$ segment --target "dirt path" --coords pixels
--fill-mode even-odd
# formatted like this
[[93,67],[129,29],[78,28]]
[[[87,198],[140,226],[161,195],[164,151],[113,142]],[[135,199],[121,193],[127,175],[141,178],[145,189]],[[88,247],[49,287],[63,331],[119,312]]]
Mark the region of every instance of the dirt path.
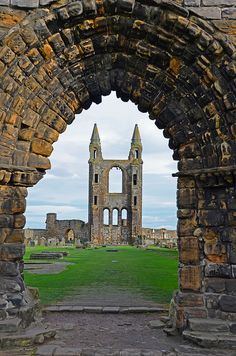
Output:
[[[153,328],[150,322],[154,320],[161,322],[161,313],[136,313],[120,314],[65,312],[48,312],[44,314],[45,322],[58,329],[56,339],[48,343],[49,351],[48,355],[100,355],[104,356],[111,355],[126,355],[175,356],[188,356],[186,355],[199,356],[203,355],[210,356],[235,356],[235,354],[225,350],[207,350],[196,347],[183,340],[180,336],[175,336],[169,337],[163,331],[163,327]],[[161,305],[146,299],[142,296],[123,289],[107,288],[101,287],[97,288],[93,287],[85,288],[75,295],[65,299],[60,305],[83,306],[124,306],[129,307],[134,306],[159,307]],[[39,347],[37,356],[41,356]],[[132,350],[130,351],[119,351],[121,350]],[[86,350],[81,352],[76,350]],[[46,349],[42,349],[44,353]]]

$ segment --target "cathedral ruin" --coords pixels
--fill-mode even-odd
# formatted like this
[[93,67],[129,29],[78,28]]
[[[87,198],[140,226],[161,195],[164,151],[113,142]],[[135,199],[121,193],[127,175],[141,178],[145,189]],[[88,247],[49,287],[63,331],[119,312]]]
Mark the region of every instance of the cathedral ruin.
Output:
[[[98,244],[111,243],[134,243],[136,238],[142,234],[142,145],[138,125],[135,125],[128,159],[124,160],[117,160],[103,159],[100,138],[96,124],[95,123],[91,139],[89,150],[90,151],[89,168],[89,220],[90,238],[91,242]],[[120,170],[122,178],[122,187],[120,192],[116,192],[111,191],[109,182],[111,172],[114,168]]]
[[[70,244],[91,243],[96,245],[111,244],[126,244],[159,243],[163,246],[177,246],[177,238],[176,231],[172,230],[145,228],[142,227],[142,196],[143,174],[142,146],[140,133],[137,123],[134,129],[128,159],[124,160],[118,159],[113,160],[109,159],[103,159],[101,142],[97,126],[95,123],[93,130],[89,147],[89,184],[88,215],[88,223],[78,219],[62,220],[57,220],[57,214],[53,212],[46,215],[46,229],[25,229],[24,232],[26,244],[30,243],[35,244]],[[113,191],[110,183],[110,176],[113,169],[118,170],[121,176],[121,187],[120,191]]]

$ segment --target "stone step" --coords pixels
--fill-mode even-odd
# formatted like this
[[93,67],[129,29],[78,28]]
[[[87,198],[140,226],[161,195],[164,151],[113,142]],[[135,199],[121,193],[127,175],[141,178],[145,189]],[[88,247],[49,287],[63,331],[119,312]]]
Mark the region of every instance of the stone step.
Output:
[[202,347],[207,347],[212,348],[210,347],[225,349],[231,349],[236,350],[236,336],[231,333],[223,332],[214,332],[216,333],[210,332],[208,333],[206,328],[201,332],[197,331],[185,330],[183,333],[184,340],[185,339],[194,343]]
[[40,324],[32,327],[30,327],[19,332],[15,332],[14,334],[5,332],[0,333],[0,349],[6,349],[16,347],[22,347],[22,346],[26,347],[34,345],[41,344],[48,340],[52,338],[56,335],[56,330],[51,328],[46,328]]
[[53,306],[48,306],[44,308],[44,311],[49,312],[74,312],[95,313],[108,313],[115,314],[119,313],[123,314],[134,313],[168,313],[169,309],[160,307],[110,307],[94,306],[90,306],[68,305],[51,305]]
[[35,355],[38,356],[88,356],[86,355],[93,356],[163,356],[167,353],[159,350],[145,349],[139,350],[141,349],[120,349],[115,350],[112,348],[84,348],[60,347],[56,345],[43,345],[38,348]]
[[189,322],[189,329],[192,331],[202,332],[206,331],[209,332],[229,332],[230,330],[230,325],[228,321],[226,321],[219,319],[213,319],[207,318],[209,319],[194,318],[190,318],[188,322]]
[[3,320],[0,321],[0,332],[7,332],[11,333],[12,332],[17,332],[15,331],[19,330],[20,326],[22,320],[20,318],[14,317],[16,318],[11,318]]
[[30,259],[33,260],[42,260],[47,259],[45,260],[54,259],[59,259],[63,258],[63,253],[59,253],[55,252],[56,253],[41,252],[43,253],[33,253],[30,255]]

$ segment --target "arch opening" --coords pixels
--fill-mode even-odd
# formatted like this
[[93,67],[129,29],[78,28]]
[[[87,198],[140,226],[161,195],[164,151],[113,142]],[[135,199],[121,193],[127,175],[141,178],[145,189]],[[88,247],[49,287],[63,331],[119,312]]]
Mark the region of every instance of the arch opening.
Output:
[[[191,290],[191,302],[200,303],[207,315],[214,309],[204,293],[212,290],[207,283],[212,276],[222,277],[216,263],[225,264],[230,272],[235,261],[234,252],[231,247],[234,234],[235,186],[235,106],[234,59],[235,47],[229,38],[225,41],[217,27],[172,4],[140,4],[145,11],[138,11],[140,3],[136,2],[134,7],[116,5],[109,11],[104,7],[106,23],[94,11],[81,14],[78,18],[64,6],[53,11],[53,16],[46,11],[41,19],[35,18],[34,23],[25,21],[18,24],[2,40],[5,55],[1,55],[1,66],[7,69],[8,82],[1,90],[1,117],[4,122],[2,134],[1,149],[3,212],[8,218],[4,220],[4,244],[17,240],[19,251],[14,260],[20,261],[24,252],[22,242],[23,215],[25,208],[26,187],[35,185],[50,166],[49,157],[53,150],[52,145],[58,137],[74,119],[74,114],[89,108],[92,102],[100,103],[102,95],[108,95],[113,89],[123,101],[132,100],[142,112],[148,112],[158,128],[163,129],[164,136],[169,139],[169,145],[173,152],[174,159],[178,161],[178,226],[180,257],[179,285],[181,290],[173,302],[177,315],[181,315],[174,324],[180,331],[187,327],[189,316],[186,304],[180,306],[181,297]],[[228,311],[218,292],[217,298],[221,308],[219,316]],[[224,293],[233,297],[233,291],[225,289]],[[12,40],[12,36],[17,36],[18,47]],[[13,207],[12,201],[17,202],[17,208]],[[44,21],[44,32],[40,30]],[[199,294],[204,302],[199,302]],[[206,242],[203,248],[202,240]]]
[[123,208],[121,212],[121,216],[122,226],[127,226],[127,224],[128,212],[126,208]]
[[112,210],[112,225],[114,226],[118,226],[119,224],[119,210],[115,208],[115,209]]
[[110,220],[108,219],[110,219],[109,214],[110,216],[110,212],[109,209],[105,208],[107,209],[104,209],[103,214],[103,223],[104,225],[108,225],[110,224]]
[[119,167],[112,167],[109,172],[109,193],[123,193],[123,172],[121,168]]
[[68,229],[66,232],[65,237],[65,242],[68,244],[74,244],[75,240],[75,234],[73,230],[72,229]]

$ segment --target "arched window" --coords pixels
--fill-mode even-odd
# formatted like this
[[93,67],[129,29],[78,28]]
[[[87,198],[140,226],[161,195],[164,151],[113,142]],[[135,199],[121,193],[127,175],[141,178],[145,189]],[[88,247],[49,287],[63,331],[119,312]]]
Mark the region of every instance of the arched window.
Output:
[[138,159],[139,157],[139,151],[137,150],[135,150],[135,159]]
[[118,225],[118,209],[113,209],[112,214],[112,225]]
[[127,226],[127,209],[123,208],[125,209],[122,209],[121,220],[122,218],[122,226]]
[[105,208],[107,209],[104,209],[103,214],[103,224],[105,225],[109,225],[109,209]]
[[114,167],[110,170],[109,175],[109,193],[122,193],[123,189],[122,188],[123,177],[123,173],[121,169],[118,167]]
[[73,230],[71,229],[70,229],[66,231],[65,240],[66,243],[73,243],[75,239],[75,235]]
[[97,152],[96,148],[93,152],[93,157],[95,160],[97,156]]

